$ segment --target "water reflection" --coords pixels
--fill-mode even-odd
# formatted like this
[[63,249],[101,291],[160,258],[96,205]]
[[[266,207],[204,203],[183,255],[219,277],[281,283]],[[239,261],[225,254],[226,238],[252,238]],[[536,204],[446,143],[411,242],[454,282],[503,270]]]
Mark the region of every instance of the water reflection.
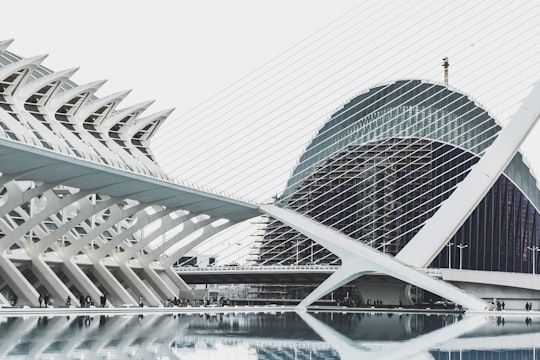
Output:
[[0,358],[51,358],[74,359],[90,358],[123,359],[205,359],[217,356],[226,359],[401,359],[407,358],[430,359],[535,359],[536,353],[535,345],[540,343],[540,318],[467,316],[463,318],[459,315],[368,313],[287,313],[242,313],[108,316],[56,316],[0,317]]

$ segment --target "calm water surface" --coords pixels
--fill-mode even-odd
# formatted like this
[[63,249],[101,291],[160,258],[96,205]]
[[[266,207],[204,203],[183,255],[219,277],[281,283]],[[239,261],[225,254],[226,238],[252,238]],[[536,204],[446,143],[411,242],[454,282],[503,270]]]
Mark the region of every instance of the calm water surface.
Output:
[[540,318],[471,316],[382,313],[292,313],[238,313],[203,315],[199,314],[112,316],[56,316],[0,317],[0,359],[250,359],[419,359],[498,359],[540,359],[535,347],[540,345]]

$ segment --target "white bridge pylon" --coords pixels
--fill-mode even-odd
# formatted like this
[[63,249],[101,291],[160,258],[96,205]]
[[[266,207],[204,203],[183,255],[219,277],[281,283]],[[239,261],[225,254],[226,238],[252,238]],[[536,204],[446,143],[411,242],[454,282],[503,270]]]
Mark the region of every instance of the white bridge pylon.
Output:
[[409,242],[396,256],[396,258],[416,267],[425,267],[429,265],[459,229],[478,205],[500,176],[518,151],[521,145],[535,125],[540,117],[540,83],[536,83],[527,97],[523,102],[518,110],[501,130],[494,142],[487,148],[484,154],[450,196]]
[[540,83],[536,83],[518,110],[500,132],[497,138],[454,191],[422,228],[396,257],[386,255],[329,227],[291,210],[279,208],[273,205],[261,205],[260,210],[312,239],[341,258],[342,266],[299,304],[298,308],[303,309],[329,292],[365,274],[376,272],[383,273],[441,296],[472,310],[483,310],[487,305],[484,301],[445,282],[436,279],[413,268],[427,266],[438,254],[476,207],[518,151],[521,145],[540,117]]
[[347,236],[340,232],[291,210],[282,208],[272,205],[261,205],[260,210],[305,235],[326,248],[341,258],[342,266],[299,304],[297,309],[304,309],[309,305],[331,291],[363,275],[374,272],[386,274],[444,297],[469,309],[478,310],[484,310],[487,305],[486,302],[456,287],[422,272],[368,246]]

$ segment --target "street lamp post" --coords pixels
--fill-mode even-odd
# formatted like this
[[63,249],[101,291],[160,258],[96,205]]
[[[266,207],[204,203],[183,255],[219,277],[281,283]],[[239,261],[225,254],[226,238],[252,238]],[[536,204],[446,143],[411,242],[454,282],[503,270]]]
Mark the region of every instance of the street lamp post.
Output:
[[454,243],[453,242],[449,242],[446,246],[448,247],[448,267],[450,270],[452,266],[451,265],[451,247]]
[[462,265],[463,249],[468,247],[468,245],[464,245],[461,243],[456,246],[459,248],[459,257],[460,255],[459,263],[459,267],[460,271],[462,269]]
[[540,247],[539,247],[536,245],[535,245],[531,247],[527,247],[528,249],[532,251],[533,275],[536,274],[536,270],[535,261],[536,256],[535,252],[540,251]]

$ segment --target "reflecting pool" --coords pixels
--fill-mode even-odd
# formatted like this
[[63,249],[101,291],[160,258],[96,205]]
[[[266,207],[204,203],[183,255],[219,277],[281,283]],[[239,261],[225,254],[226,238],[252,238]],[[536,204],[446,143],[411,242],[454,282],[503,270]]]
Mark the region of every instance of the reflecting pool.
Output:
[[456,314],[374,313],[358,312],[300,312],[254,313],[228,312],[230,313],[196,314],[97,315],[17,316],[0,316],[0,359],[220,359],[325,359],[483,359],[540,359],[535,347],[540,344],[540,318],[521,316],[464,316]]

